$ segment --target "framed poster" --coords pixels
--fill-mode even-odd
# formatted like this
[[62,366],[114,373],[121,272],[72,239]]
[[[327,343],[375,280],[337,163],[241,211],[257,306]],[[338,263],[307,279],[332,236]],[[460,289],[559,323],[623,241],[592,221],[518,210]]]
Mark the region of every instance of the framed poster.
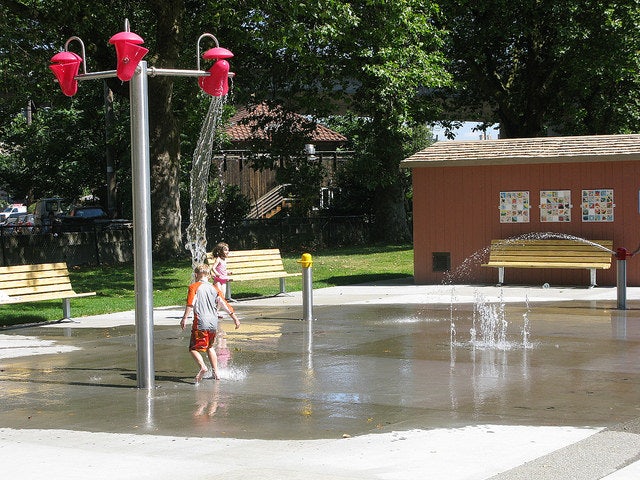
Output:
[[582,190],[582,222],[614,222],[614,193],[613,189],[593,189],[591,190]]
[[571,194],[570,190],[549,190],[547,191],[540,191],[540,222],[571,222]]
[[529,223],[529,212],[530,208],[529,191],[509,191],[505,192],[500,192],[500,202],[499,206],[500,218],[500,223]]

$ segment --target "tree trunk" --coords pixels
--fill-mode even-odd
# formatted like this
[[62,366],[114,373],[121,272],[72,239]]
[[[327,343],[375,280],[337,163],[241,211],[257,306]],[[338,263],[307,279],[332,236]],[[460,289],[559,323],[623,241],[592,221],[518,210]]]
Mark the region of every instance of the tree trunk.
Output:
[[405,209],[404,193],[399,181],[391,185],[378,187],[376,190],[375,201],[375,213],[373,233],[374,240],[395,244],[407,242],[411,241],[411,234],[407,220],[407,215]]
[[[158,258],[167,258],[175,256],[184,251],[182,243],[179,181],[180,153],[179,130],[173,111],[173,77],[159,76],[150,80],[149,95],[150,148],[151,162],[152,242],[154,255]],[[157,48],[156,65],[161,68],[175,68],[177,62],[181,35],[180,23],[185,9],[183,0],[160,1],[155,6],[158,21],[156,34]]]

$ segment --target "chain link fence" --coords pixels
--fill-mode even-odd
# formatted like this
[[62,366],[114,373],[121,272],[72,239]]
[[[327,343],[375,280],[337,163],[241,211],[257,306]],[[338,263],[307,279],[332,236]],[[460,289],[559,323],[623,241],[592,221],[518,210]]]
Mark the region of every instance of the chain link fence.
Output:
[[[229,243],[234,250],[278,248],[285,252],[298,252],[302,250],[319,250],[324,248],[365,245],[371,241],[371,220],[366,216],[307,217],[288,217],[268,219],[246,220],[235,226],[209,225],[207,231],[208,251],[221,240]],[[60,233],[44,232],[36,226],[24,231],[0,226],[0,266],[6,266],[26,264],[66,262],[68,266],[89,265],[107,265],[133,261],[133,229],[105,230],[94,228],[89,231]],[[181,231],[186,232],[186,224]],[[184,245],[187,238],[183,235]],[[185,258],[188,253],[185,249]]]
[[108,264],[127,262],[133,260],[133,233],[132,229],[112,230],[104,230],[94,229],[84,232],[62,233],[43,233],[35,226],[28,232],[18,232],[14,229],[0,228],[0,265],[5,266],[28,264],[66,262],[68,266]]
[[278,248],[286,252],[305,250],[319,250],[324,248],[365,245],[369,243],[371,238],[371,219],[366,216],[333,216],[329,217],[288,217],[265,219],[245,220],[240,224],[228,227],[212,226],[207,230],[207,237],[209,248],[220,241],[228,242],[234,250],[241,250],[267,248]]

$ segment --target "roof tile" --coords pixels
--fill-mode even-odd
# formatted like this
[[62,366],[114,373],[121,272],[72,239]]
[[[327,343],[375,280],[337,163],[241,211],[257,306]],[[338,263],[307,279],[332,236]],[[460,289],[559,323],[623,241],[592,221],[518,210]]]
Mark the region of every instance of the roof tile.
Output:
[[640,160],[640,134],[629,134],[627,135],[605,135],[558,137],[546,137],[469,141],[451,141],[437,142],[423,150],[401,161],[403,167],[410,168],[420,167],[517,164],[584,162],[633,160]]

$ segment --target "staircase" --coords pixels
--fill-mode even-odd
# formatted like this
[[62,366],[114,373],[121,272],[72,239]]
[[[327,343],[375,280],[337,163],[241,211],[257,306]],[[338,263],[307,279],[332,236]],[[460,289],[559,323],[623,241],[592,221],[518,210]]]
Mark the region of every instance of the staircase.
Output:
[[290,184],[284,184],[278,186],[271,190],[261,197],[253,204],[247,217],[251,219],[266,218],[271,218],[279,212],[286,206],[290,205],[290,200],[282,196],[282,191]]

